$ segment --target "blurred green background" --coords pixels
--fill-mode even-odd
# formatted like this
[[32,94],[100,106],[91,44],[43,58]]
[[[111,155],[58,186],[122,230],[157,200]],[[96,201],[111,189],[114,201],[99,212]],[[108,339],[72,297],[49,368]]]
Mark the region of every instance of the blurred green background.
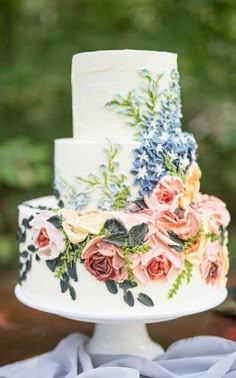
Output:
[[16,265],[17,248],[15,240],[15,233],[17,222],[17,205],[24,200],[50,193],[53,175],[53,139],[72,135],[70,70],[72,55],[82,51],[109,49],[143,49],[172,51],[178,53],[178,59],[181,81],[184,121],[184,128],[193,132],[199,144],[200,164],[203,172],[202,191],[216,195],[226,201],[232,215],[230,231],[230,247],[232,257],[236,256],[236,208],[235,204],[236,182],[236,1],[198,0],[54,0],[1,0],[0,5],[0,201],[0,266]]

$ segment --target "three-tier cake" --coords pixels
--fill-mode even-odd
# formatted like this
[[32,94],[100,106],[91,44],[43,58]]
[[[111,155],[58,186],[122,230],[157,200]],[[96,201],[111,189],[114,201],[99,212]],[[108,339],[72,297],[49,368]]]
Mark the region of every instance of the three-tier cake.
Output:
[[176,54],[162,52],[122,50],[118,51],[102,51],[77,54],[72,59],[73,138],[55,140],[55,175],[54,186],[55,196],[38,198],[19,205],[20,282],[24,295],[35,302],[74,312],[104,314],[156,313],[161,314],[181,310],[184,306],[210,300],[225,286],[228,267],[227,230],[230,217],[224,203],[215,197],[200,193],[200,182],[201,172],[197,163],[196,141],[190,133],[182,131],[180,92]]

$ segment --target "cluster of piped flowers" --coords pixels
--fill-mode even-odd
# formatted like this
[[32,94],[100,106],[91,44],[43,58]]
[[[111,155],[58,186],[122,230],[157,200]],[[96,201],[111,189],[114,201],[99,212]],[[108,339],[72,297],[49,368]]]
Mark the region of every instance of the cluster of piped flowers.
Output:
[[148,70],[144,69],[139,72],[143,79],[140,84],[140,88],[130,91],[125,99],[119,95],[105,105],[109,108],[117,108],[120,115],[125,116],[128,120],[128,124],[136,129],[136,139],[140,142],[140,146],[134,150],[134,160],[131,172],[134,176],[134,183],[139,186],[139,193],[141,196],[149,194],[153,191],[157,182],[163,177],[169,174],[173,175],[184,176],[190,166],[196,159],[197,144],[192,134],[181,131],[181,106],[180,97],[179,76],[177,71],[173,70],[165,75],[169,74],[169,84],[167,88],[163,88],[160,84],[164,77],[163,73],[154,78]]

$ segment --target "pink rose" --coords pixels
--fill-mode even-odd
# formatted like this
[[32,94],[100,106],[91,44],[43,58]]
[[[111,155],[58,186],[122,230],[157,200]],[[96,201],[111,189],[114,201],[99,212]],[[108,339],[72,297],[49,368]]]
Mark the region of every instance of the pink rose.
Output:
[[205,279],[207,284],[214,284],[218,282],[220,278],[226,274],[224,273],[227,273],[228,260],[227,253],[225,253],[225,248],[221,246],[219,242],[217,241],[213,241],[215,242],[208,242],[203,259],[203,261],[200,266],[200,268],[201,274],[203,279]]
[[100,236],[93,239],[86,245],[81,255],[82,259],[85,259],[85,268],[100,281],[108,280],[114,280],[118,282],[122,282],[127,276],[124,267],[124,257],[122,252],[122,248],[113,244],[109,243],[103,241],[104,236]]
[[219,226],[227,227],[230,221],[230,215],[226,207],[225,203],[216,197],[207,195],[199,194],[198,202],[192,205],[193,210],[203,217],[208,221],[210,228],[211,232],[217,235],[220,233]]
[[179,271],[183,269],[183,264],[182,255],[174,251],[159,241],[158,241],[153,249],[146,253],[141,255],[132,255],[133,263],[133,271],[135,276],[138,280],[144,284],[148,284],[150,281],[163,280],[167,279],[168,280],[172,279]]
[[129,231],[132,227],[141,223],[145,223],[147,224],[152,221],[152,219],[153,211],[146,209],[148,210],[142,210],[134,213],[122,210],[123,211],[116,211],[112,213],[112,216],[116,219],[124,224],[125,228]]
[[161,209],[168,209],[174,211],[179,205],[179,200],[184,187],[183,183],[179,177],[169,176],[165,176],[157,183],[155,188],[150,196],[144,196],[144,200],[148,208],[155,210]]
[[46,260],[52,260],[56,258],[65,251],[66,247],[65,245],[64,236],[63,232],[54,227],[53,224],[47,221],[50,217],[55,216],[55,213],[51,211],[43,211],[33,219],[30,223],[34,230],[34,236],[33,238],[35,246],[38,248],[36,253],[41,259]]
[[167,210],[161,212],[159,217],[156,223],[156,232],[152,235],[153,243],[155,243],[155,239],[158,238],[164,243],[170,245],[177,245],[174,241],[170,240],[168,233],[173,233],[183,240],[188,240],[192,238],[196,234],[199,229],[200,225],[200,221],[193,210],[190,208],[184,211],[184,210],[179,209],[174,212]]

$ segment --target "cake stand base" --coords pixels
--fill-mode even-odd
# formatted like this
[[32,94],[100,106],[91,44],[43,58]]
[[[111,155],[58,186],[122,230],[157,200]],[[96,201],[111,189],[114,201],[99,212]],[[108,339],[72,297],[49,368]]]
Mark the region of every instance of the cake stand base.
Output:
[[121,355],[136,355],[150,359],[153,359],[163,353],[164,349],[150,338],[145,323],[161,322],[204,311],[215,307],[224,301],[227,295],[227,290],[223,287],[216,296],[204,302],[199,301],[199,304],[191,307],[187,302],[185,307],[181,312],[177,312],[173,309],[171,313],[161,314],[148,314],[144,315],[136,313],[129,317],[127,316],[101,315],[94,313],[81,313],[79,310],[71,312],[66,311],[66,309],[58,308],[52,305],[46,305],[33,300],[27,297],[24,293],[20,285],[16,285],[15,294],[19,301],[30,307],[38,310],[55,314],[67,318],[80,321],[86,321],[96,323],[94,332],[91,338],[87,344],[87,351],[92,354]]
[[93,335],[87,345],[87,351],[92,354],[122,354],[128,355],[126,354],[141,356],[149,359],[153,359],[158,356],[162,354],[164,350],[159,344],[154,342],[150,337],[148,333],[146,325],[139,323],[133,324],[96,324]]

